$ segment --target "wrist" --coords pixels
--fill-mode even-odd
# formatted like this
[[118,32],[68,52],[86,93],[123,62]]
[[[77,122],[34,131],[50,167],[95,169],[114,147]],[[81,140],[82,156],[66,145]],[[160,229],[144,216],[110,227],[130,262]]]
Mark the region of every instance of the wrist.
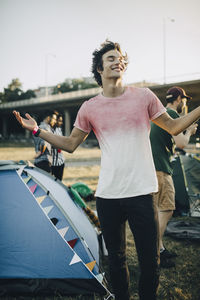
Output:
[[35,137],[38,137],[40,133],[41,132],[39,127],[37,125],[36,128],[35,126],[33,130],[32,133]]

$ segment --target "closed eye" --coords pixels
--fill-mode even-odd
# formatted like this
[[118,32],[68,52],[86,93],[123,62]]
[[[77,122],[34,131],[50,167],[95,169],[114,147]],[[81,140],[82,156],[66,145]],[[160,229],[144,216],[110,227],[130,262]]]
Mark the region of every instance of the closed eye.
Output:
[[108,61],[114,61],[115,59],[115,57],[114,56],[110,56],[106,59],[108,59]]

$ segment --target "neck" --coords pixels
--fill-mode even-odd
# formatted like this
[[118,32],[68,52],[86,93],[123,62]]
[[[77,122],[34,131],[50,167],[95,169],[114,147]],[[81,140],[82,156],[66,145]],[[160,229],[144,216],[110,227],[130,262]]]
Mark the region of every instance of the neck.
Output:
[[171,109],[177,111],[177,106],[173,103],[168,103],[166,107]]
[[106,97],[110,98],[114,98],[119,96],[123,94],[125,89],[125,87],[123,85],[121,80],[119,81],[109,81],[103,82],[103,95]]

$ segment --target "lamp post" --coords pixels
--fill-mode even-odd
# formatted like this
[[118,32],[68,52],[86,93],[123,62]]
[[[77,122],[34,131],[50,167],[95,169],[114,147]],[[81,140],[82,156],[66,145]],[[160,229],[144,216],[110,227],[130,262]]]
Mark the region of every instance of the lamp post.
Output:
[[175,20],[171,18],[167,17],[168,18],[163,17],[163,82],[165,85],[166,81],[166,22],[167,20],[171,22],[175,22]]
[[49,59],[48,61],[49,56],[56,58],[56,55],[51,53],[47,53],[45,56],[45,95],[47,98],[48,94],[48,65]]

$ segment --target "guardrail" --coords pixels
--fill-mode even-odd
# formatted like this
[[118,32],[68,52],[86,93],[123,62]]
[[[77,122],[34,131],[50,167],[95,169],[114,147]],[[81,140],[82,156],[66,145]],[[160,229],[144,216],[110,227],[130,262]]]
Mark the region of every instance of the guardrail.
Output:
[[53,95],[43,96],[45,97],[27,99],[18,101],[15,101],[7,103],[1,103],[0,105],[0,109],[9,109],[21,107],[26,106],[30,106],[34,105],[54,102],[54,101],[59,102],[72,100],[79,99],[87,97],[89,98],[96,95],[101,92],[101,88],[97,87],[99,88],[93,88],[82,90],[74,91],[65,93],[61,93]]

